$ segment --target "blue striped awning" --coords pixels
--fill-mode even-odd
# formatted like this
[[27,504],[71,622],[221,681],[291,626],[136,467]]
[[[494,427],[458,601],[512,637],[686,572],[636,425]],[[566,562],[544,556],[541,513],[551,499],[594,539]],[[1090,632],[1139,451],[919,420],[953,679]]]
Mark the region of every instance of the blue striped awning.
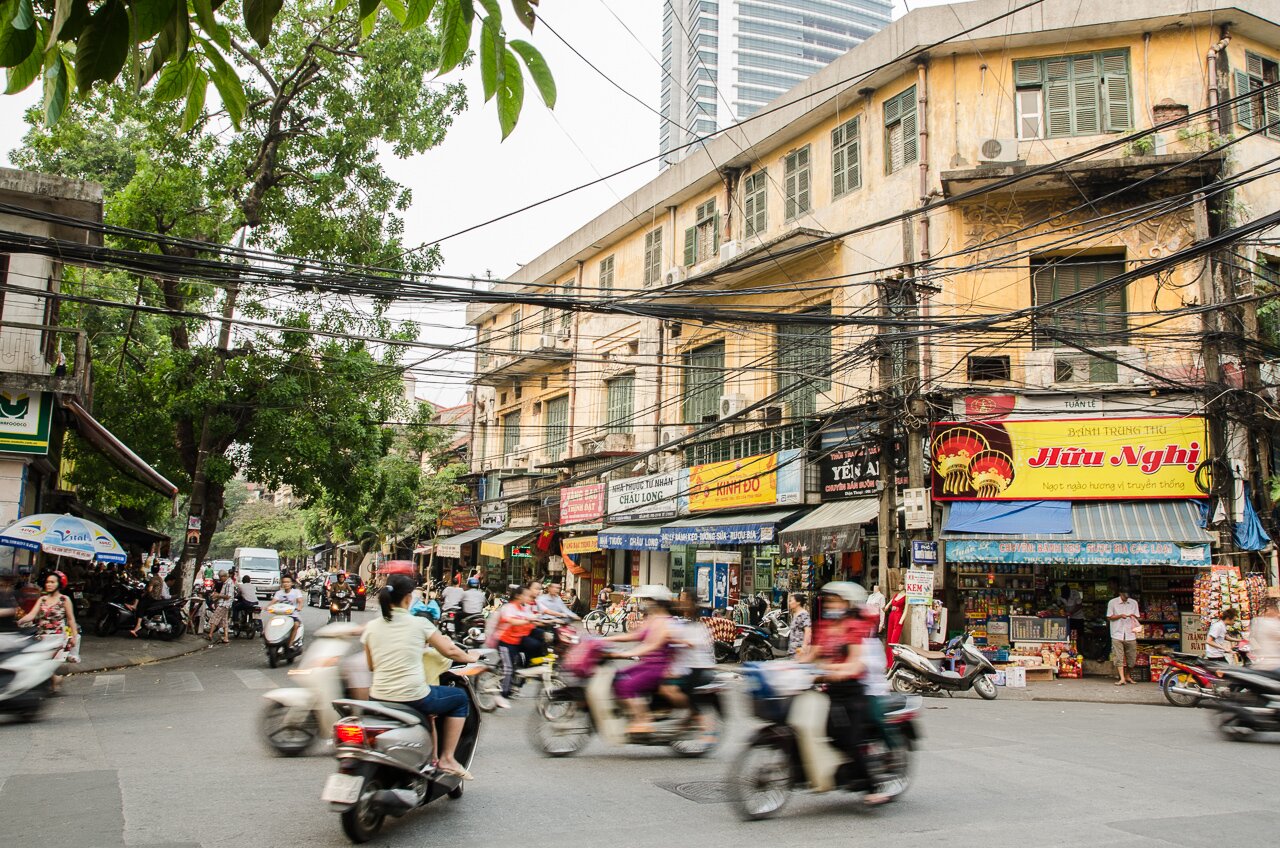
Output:
[[[1202,528],[1199,503],[1192,500],[1173,499],[1152,501],[1089,501],[1073,502],[1071,507],[1072,531],[1068,533],[1028,533],[1024,534],[965,532],[943,532],[942,539],[999,539],[1037,541],[1041,540],[1114,541],[1159,541],[1186,544],[1211,542],[1215,538]],[[944,528],[950,516],[947,508],[944,512]]]

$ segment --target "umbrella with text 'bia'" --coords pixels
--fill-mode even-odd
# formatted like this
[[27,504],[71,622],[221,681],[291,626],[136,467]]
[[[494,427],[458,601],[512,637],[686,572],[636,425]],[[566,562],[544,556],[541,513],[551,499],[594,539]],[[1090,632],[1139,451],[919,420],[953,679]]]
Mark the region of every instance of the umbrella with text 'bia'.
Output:
[[115,563],[127,563],[127,555],[116,539],[102,527],[93,522],[68,514],[38,514],[23,518],[0,532],[0,545],[47,553],[79,560]]

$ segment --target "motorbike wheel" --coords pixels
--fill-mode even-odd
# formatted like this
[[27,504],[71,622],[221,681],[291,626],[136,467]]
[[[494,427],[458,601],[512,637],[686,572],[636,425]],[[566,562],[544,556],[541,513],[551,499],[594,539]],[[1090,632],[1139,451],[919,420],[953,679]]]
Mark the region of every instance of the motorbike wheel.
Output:
[[383,788],[377,777],[377,768],[371,765],[363,765],[359,773],[364,780],[358,801],[341,814],[342,829],[351,842],[358,844],[366,843],[380,831],[385,820],[385,814],[376,808],[372,802],[373,795]]
[[716,641],[713,646],[715,662],[718,664],[725,664],[733,662],[735,658],[731,647],[727,643]]
[[1161,690],[1168,701],[1173,705],[1179,707],[1196,707],[1203,698],[1197,695],[1188,695],[1172,691],[1173,687],[1189,689],[1200,689],[1199,684],[1191,674],[1184,672],[1165,673],[1160,682]]
[[703,714],[707,718],[708,726],[703,730],[690,730],[688,736],[673,741],[670,746],[674,752],[683,757],[690,758],[702,757],[712,753],[718,748],[723,737],[723,725],[719,711],[715,706],[707,705],[703,710]]
[[973,689],[983,700],[995,700],[998,695],[998,690],[994,683],[986,675],[982,675],[974,680]]
[[770,817],[778,813],[789,799],[792,787],[791,766],[787,751],[778,745],[763,743],[754,743],[746,746],[735,759],[731,770],[730,789],[732,800],[741,818],[745,820],[757,820]]
[[1253,728],[1242,722],[1239,716],[1232,712],[1222,712],[1216,719],[1218,733],[1224,738],[1230,741],[1250,741],[1255,732]]
[[488,713],[496,709],[496,696],[500,693],[501,681],[498,675],[493,670],[487,670],[477,675],[473,685],[476,702],[481,711]]
[[452,800],[457,800],[463,798],[465,782],[460,782],[457,787],[448,791],[447,796]]
[[118,628],[118,615],[113,611],[108,611],[95,623],[95,632],[98,637],[108,637],[114,634]]
[[895,674],[890,679],[891,688],[895,692],[902,694],[913,694],[916,690],[913,680],[909,676],[901,674]]
[[279,660],[279,649],[275,647],[272,647],[267,649],[267,655],[269,667],[274,669],[278,666]]
[[309,712],[306,721],[301,725],[285,723],[290,708],[276,702],[272,702],[267,705],[262,714],[261,723],[265,739],[276,754],[285,757],[295,757],[304,754],[319,736],[319,725],[315,712]]
[[563,705],[564,709],[556,709],[552,718],[544,718],[543,710],[536,710],[530,714],[530,731],[534,746],[544,754],[554,757],[572,756],[580,752],[591,738],[591,723],[585,707],[570,699],[557,699],[557,706]]
[[772,659],[772,651],[765,645],[753,642],[752,644],[743,649],[742,662],[766,662]]
[[882,758],[877,790],[895,800],[909,788],[911,779],[910,772],[912,743],[894,728],[887,731],[886,751]]

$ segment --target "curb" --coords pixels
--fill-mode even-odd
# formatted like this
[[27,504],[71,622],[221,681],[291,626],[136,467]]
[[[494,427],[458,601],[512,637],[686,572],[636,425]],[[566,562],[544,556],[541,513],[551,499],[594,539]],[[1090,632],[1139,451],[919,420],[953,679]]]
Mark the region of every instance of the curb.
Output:
[[105,665],[98,667],[88,668],[81,664],[69,663],[66,676],[104,672],[136,667],[158,663],[190,655],[201,651],[211,646],[208,644],[197,644],[179,652],[160,657],[141,657],[135,660],[112,665]]

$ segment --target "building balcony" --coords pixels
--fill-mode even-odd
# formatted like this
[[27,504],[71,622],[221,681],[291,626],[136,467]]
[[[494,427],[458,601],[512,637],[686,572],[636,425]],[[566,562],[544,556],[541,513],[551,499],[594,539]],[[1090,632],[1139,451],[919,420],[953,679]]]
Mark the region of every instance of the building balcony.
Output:
[[[86,333],[80,329],[11,321],[0,321],[0,388],[10,392],[50,392],[76,400],[88,408],[92,407],[91,365]],[[64,366],[57,365],[59,352],[65,357]]]
[[484,385],[496,385],[507,382],[514,378],[534,374],[569,361],[574,353],[570,333],[558,331],[537,336],[535,346],[530,350],[483,354],[477,361],[476,375],[473,382]]

